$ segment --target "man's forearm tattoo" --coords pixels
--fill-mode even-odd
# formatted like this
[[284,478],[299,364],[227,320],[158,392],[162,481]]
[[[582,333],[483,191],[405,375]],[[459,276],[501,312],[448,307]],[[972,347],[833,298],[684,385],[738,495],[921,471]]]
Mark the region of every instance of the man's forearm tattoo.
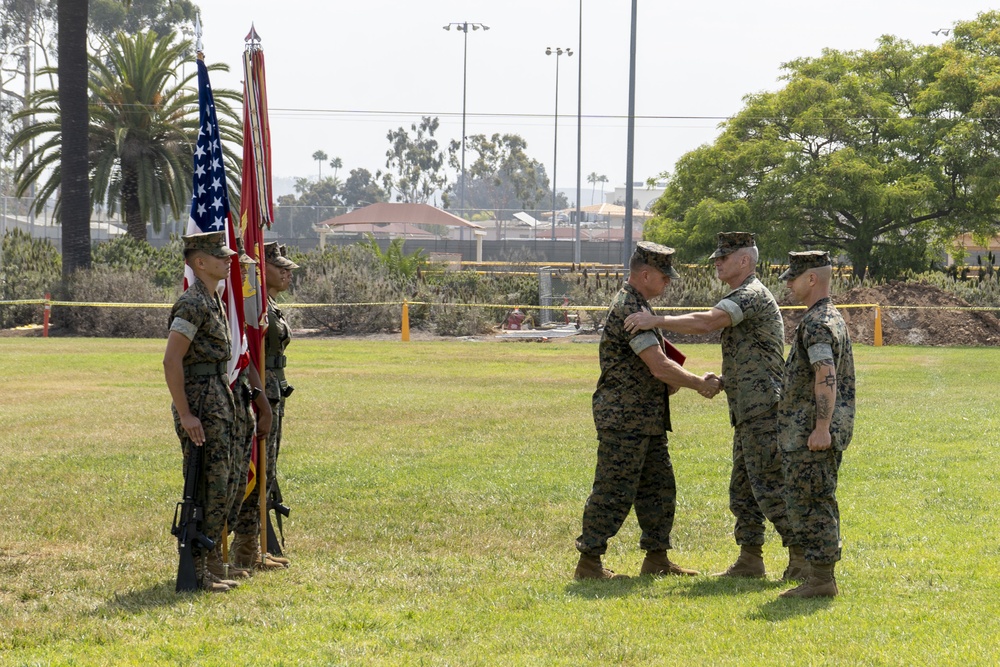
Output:
[[816,396],[816,415],[817,419],[824,420],[832,418],[832,408],[830,398],[824,395]]
[[824,360],[816,363],[815,368],[818,376],[825,367],[826,375],[817,381],[818,383],[829,388],[834,388],[836,385],[836,378],[835,365],[832,360]]

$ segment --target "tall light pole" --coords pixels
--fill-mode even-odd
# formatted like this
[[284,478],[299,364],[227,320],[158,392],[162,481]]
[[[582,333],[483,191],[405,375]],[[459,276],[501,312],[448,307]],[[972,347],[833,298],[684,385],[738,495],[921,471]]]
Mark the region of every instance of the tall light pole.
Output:
[[624,268],[627,272],[631,253],[633,222],[633,195],[635,114],[635,80],[636,58],[637,4],[637,0],[632,0],[631,9],[630,65],[629,72],[628,112],[627,133],[627,151],[626,202],[621,260]]
[[466,94],[467,72],[467,43],[468,33],[470,29],[474,31],[481,29],[485,31],[490,29],[489,26],[479,23],[463,21],[465,22],[452,22],[442,27],[449,32],[453,27],[463,33],[463,83],[462,116],[461,161],[460,210],[460,217],[465,217],[465,197],[466,175],[465,169],[466,135]]
[[578,68],[578,94],[577,117],[577,165],[576,198],[576,216],[574,250],[574,263],[579,264],[581,260],[581,161],[582,127],[581,122],[582,114],[582,20],[583,0],[579,0],[579,26],[577,60]]
[[556,200],[557,196],[556,177],[557,166],[558,124],[559,62],[559,57],[563,55],[572,56],[573,52],[571,48],[563,48],[559,47],[555,48],[547,47],[545,51],[546,55],[556,55],[555,84],[555,100],[554,123],[554,152],[552,182],[553,191],[552,202],[552,233],[551,237],[552,241],[556,241]]

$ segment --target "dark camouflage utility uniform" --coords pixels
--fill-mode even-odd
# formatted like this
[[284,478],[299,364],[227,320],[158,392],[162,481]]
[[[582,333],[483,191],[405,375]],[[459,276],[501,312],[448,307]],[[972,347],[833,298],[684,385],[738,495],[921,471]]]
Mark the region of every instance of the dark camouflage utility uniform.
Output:
[[265,341],[265,393],[271,405],[273,414],[272,427],[268,440],[267,482],[270,495],[276,482],[276,462],[279,457],[282,440],[282,431],[285,402],[285,392],[288,386],[285,376],[286,357],[285,352],[291,337],[290,329],[281,311],[273,300],[268,299],[268,329]]
[[[238,518],[246,491],[247,478],[251,460],[253,439],[256,428],[256,419],[250,398],[251,390],[248,367],[240,370],[236,381],[232,386],[236,408],[235,413],[234,438],[234,460],[230,482],[231,504],[228,516],[230,529],[238,533],[242,533]],[[246,501],[254,512],[257,508],[253,496]],[[254,530],[254,526],[250,526],[250,532]]]
[[[836,496],[839,468],[844,451],[852,439],[855,408],[855,374],[851,342],[845,322],[829,298],[823,298],[811,306],[796,329],[794,339],[785,367],[785,395],[780,407],[781,444],[786,485],[786,500],[790,521],[808,560],[820,563],[834,563],[841,558],[839,505]],[[832,360],[835,366],[837,391],[831,426],[832,446],[830,450],[813,452],[808,449],[808,439],[815,426],[815,363]]]
[[582,534],[576,539],[576,548],[584,555],[599,556],[605,553],[608,540],[617,533],[633,505],[641,529],[640,548],[648,551],[669,549],[676,502],[675,480],[665,433],[671,429],[667,385],[655,378],[638,354],[649,347],[662,344],[662,338],[657,330],[629,334],[625,331],[624,320],[631,313],[651,310],[645,298],[632,285],[626,284],[614,299],[609,309],[599,348],[601,373],[593,399],[593,413],[599,441],[594,484],[584,510]]
[[[217,543],[221,540],[226,519],[233,452],[234,401],[227,377],[227,363],[231,355],[231,340],[228,322],[219,297],[199,280],[195,280],[173,306],[169,320],[169,331],[179,333],[191,341],[183,360],[185,376],[185,393],[191,412],[200,419],[204,430],[202,485],[198,492],[204,504],[203,533]],[[172,406],[175,430],[180,440],[185,462],[192,444],[181,425],[176,407]]]
[[[266,476],[267,480],[267,494],[270,498],[276,483],[276,463],[280,451],[285,400],[283,393],[287,386],[285,375],[286,358],[284,352],[290,341],[290,329],[273,299],[269,297],[267,306],[268,310],[268,327],[264,342],[265,352],[265,367],[264,386],[265,394],[272,408],[272,422],[267,444]],[[245,503],[239,514],[237,532],[245,534],[256,534],[259,530],[259,509],[254,503]]]
[[727,313],[733,323],[721,331],[722,367],[731,423],[735,429],[733,444],[733,463],[729,490],[730,508],[736,520],[734,532],[735,542],[740,545],[763,545],[765,535],[764,518],[770,520],[781,537],[784,547],[795,543],[785,506],[781,451],[778,441],[777,406],[781,398],[784,366],[783,322],[778,305],[771,293],[752,273],[742,284],[724,297],[715,307]]

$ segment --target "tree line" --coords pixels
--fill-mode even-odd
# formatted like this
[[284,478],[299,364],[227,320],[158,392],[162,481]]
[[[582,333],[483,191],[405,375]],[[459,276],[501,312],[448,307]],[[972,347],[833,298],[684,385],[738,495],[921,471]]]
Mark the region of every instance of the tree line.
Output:
[[[856,278],[887,277],[924,268],[962,232],[981,238],[996,234],[1000,209],[1000,87],[1000,11],[956,23],[949,38],[940,45],[921,45],[887,35],[872,50],[824,50],[820,56],[785,62],[780,90],[747,95],[743,108],[722,124],[719,138],[682,156],[670,170],[651,180],[666,180],[666,192],[653,208],[656,217],[646,225],[646,237],[678,248],[683,260],[708,255],[718,231],[744,229],[756,232],[769,258],[780,259],[788,248],[826,248],[851,262]],[[197,7],[186,0],[59,0],[0,0],[0,116],[0,148],[13,164],[18,195],[36,187],[39,200],[55,199],[63,229],[64,275],[90,264],[89,218],[94,205],[123,214],[131,236],[144,239],[147,221],[158,227],[167,213],[181,215],[189,197],[193,128],[197,124],[188,77],[177,73],[177,63],[192,54],[192,44],[177,35],[188,30]],[[295,193],[276,202],[292,216],[308,206],[359,206],[380,201],[426,202],[439,193],[444,207],[496,215],[510,209],[549,211],[550,182],[543,165],[528,155],[526,141],[515,133],[466,136],[466,170],[451,181],[446,174],[461,164],[461,142],[440,143],[438,118],[422,117],[420,122],[388,131],[384,167],[373,172],[355,167],[340,181],[341,159],[330,160],[333,176],[323,177],[324,151],[313,154],[319,165],[316,181],[299,179]],[[240,92],[215,90],[219,116],[229,146],[232,201],[238,198],[240,124],[236,109]],[[42,67],[30,60],[37,51],[45,59]],[[587,182],[603,182],[595,171]]]
[[656,217],[645,227],[647,237],[678,248],[685,260],[704,256],[714,248],[716,232],[737,229],[753,231],[768,257],[780,261],[787,250],[811,248],[828,250],[849,260],[856,279],[896,277],[908,269],[923,271],[962,234],[970,232],[981,241],[998,233],[1000,211],[1000,12],[992,11],[955,25],[950,39],[941,45],[921,45],[884,35],[875,49],[851,51],[824,50],[819,57],[797,59],[783,65],[782,87],[776,91],[747,95],[743,108],[723,124],[719,138],[684,155],[664,177],[668,182],[664,196],[653,207]]

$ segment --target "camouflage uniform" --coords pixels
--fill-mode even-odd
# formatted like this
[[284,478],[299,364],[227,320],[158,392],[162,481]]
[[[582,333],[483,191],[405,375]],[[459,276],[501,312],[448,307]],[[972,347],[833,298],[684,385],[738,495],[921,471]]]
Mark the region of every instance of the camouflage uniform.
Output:
[[269,496],[273,491],[276,481],[276,463],[280,452],[285,399],[288,384],[285,378],[286,357],[284,352],[290,341],[290,328],[273,299],[268,298],[268,329],[265,340],[265,393],[272,407],[272,426],[268,441],[267,486]]
[[629,314],[643,310],[651,312],[648,302],[634,287],[626,283],[613,300],[608,312],[599,347],[601,374],[592,400],[593,414],[599,442],[593,487],[584,509],[582,534],[576,539],[576,547],[583,555],[598,556],[605,554],[608,539],[616,535],[633,505],[641,529],[640,548],[650,552],[671,549],[670,537],[675,513],[676,498],[674,474],[667,445],[666,431],[670,431],[668,387],[654,376],[639,356],[640,352],[653,345],[662,345],[662,337],[657,330],[632,333],[625,332],[624,321]]
[[781,537],[783,546],[794,544],[793,532],[788,520],[783,493],[784,482],[781,452],[778,442],[777,407],[782,391],[784,337],[782,317],[776,301],[767,288],[752,273],[742,284],[724,297],[715,307],[731,316],[732,325],[722,329],[721,338],[723,360],[722,365],[731,423],[735,430],[733,442],[733,464],[729,488],[730,508],[736,520],[734,534],[737,545],[763,545],[765,533],[764,518],[770,520]]
[[[819,563],[833,563],[841,559],[839,506],[836,497],[839,466],[852,437],[855,408],[855,375],[851,342],[844,320],[828,297],[819,300],[808,309],[797,327],[785,370],[785,395],[780,407],[780,426],[782,437],[783,463],[786,486],[785,495],[789,516],[797,537],[809,561]],[[815,424],[815,363],[831,359],[835,366],[837,390],[831,425],[832,448],[825,451],[809,451],[807,443]]]
[[[242,531],[239,518],[245,495],[252,451],[253,438],[256,428],[256,419],[251,400],[251,386],[248,370],[249,366],[245,366],[239,371],[236,382],[232,385],[236,409],[234,429],[234,463],[230,480],[231,503],[228,518],[230,529],[238,533],[254,531],[255,525],[251,526],[249,531]],[[247,498],[247,504],[251,513],[255,513],[257,508],[252,498]]]
[[[204,503],[203,533],[218,544],[223,536],[223,527],[228,511],[230,473],[233,457],[234,400],[227,378],[227,363],[231,355],[231,341],[228,321],[217,293],[209,289],[199,280],[195,280],[173,306],[169,319],[169,331],[179,333],[191,341],[183,360],[185,375],[185,394],[192,414],[199,418],[204,430],[202,488],[198,491]],[[185,462],[192,444],[182,426],[176,408],[172,405],[175,429],[180,440]]]

